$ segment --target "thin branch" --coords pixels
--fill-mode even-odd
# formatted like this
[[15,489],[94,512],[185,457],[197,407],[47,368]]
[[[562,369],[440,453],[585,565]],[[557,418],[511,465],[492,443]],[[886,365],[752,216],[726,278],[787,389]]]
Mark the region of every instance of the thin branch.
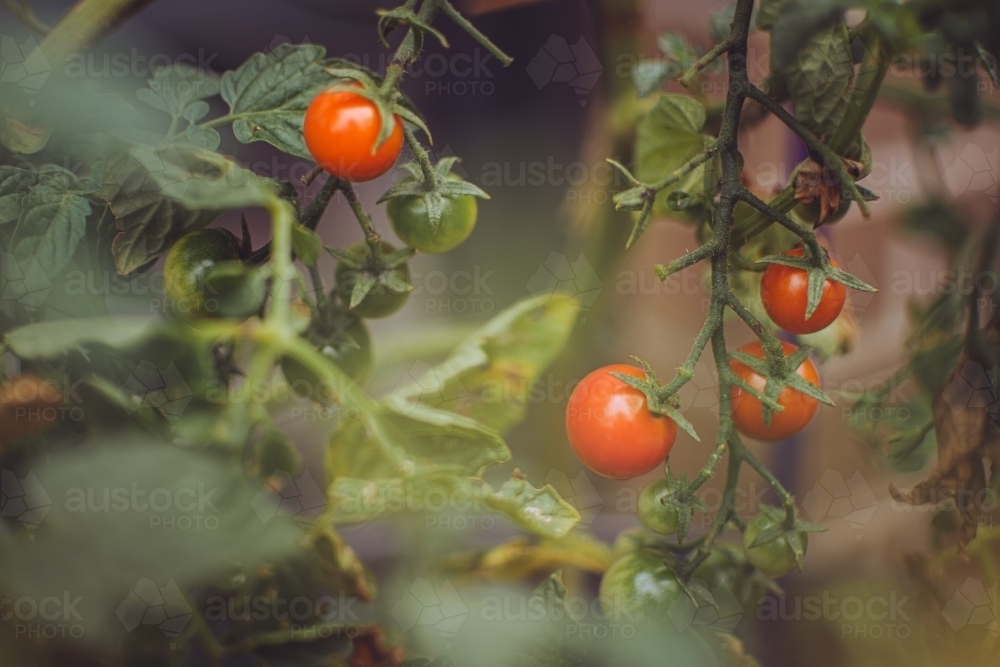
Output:
[[513,62],[513,58],[505,53],[453,7],[450,2],[445,1],[442,8],[445,14],[462,29],[485,48],[490,53],[501,62],[504,67],[508,66]]
[[805,142],[808,147],[822,158],[826,167],[835,173],[843,186],[848,189],[863,215],[868,217],[870,212],[852,177],[848,172],[842,158],[803,124],[772,98],[755,85],[749,84],[749,97],[773,114]]
[[355,216],[365,235],[365,239],[370,249],[373,269],[376,273],[382,269],[382,258],[381,237],[375,229],[371,220],[365,211],[359,197],[350,182],[338,180],[339,189],[343,192]]
[[813,232],[804,228],[792,220],[786,215],[775,209],[744,188],[738,195],[742,201],[787,229],[797,236],[808,246],[814,257],[821,259],[825,256]]
[[727,38],[715,46],[700,58],[690,67],[686,70],[677,81],[686,88],[689,88],[694,78],[710,64],[729,50],[734,44],[733,40]]

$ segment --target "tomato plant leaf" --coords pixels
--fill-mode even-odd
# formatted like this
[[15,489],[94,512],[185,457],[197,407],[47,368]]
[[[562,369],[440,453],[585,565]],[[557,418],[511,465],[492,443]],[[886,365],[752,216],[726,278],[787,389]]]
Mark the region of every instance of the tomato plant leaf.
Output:
[[772,69],[783,73],[794,105],[795,117],[820,138],[832,136],[846,113],[850,101],[854,78],[854,69],[846,25],[842,19],[828,25],[808,38],[807,48],[803,49],[789,66],[783,68],[775,52],[771,52],[774,62]]
[[148,82],[149,87],[137,90],[136,94],[139,99],[154,108],[167,113],[176,118],[184,117],[190,122],[196,122],[209,112],[208,104],[200,101],[217,95],[221,89],[218,77],[208,72],[183,64],[175,64],[165,67],[158,68]]
[[557,294],[552,296],[530,297],[517,303],[498,315],[458,346],[445,362],[433,367],[425,365],[414,381],[397,389],[391,396],[396,399],[416,402],[466,415],[501,432],[506,432],[522,418],[535,390],[532,385],[543,370],[552,362],[567,340],[577,315],[580,304],[573,298]]
[[483,499],[486,504],[494,509],[503,513],[518,526],[532,532],[552,537],[561,537],[570,531],[580,520],[580,514],[570,505],[548,484],[538,490],[525,480],[516,475],[501,486],[494,494],[485,495]]
[[319,235],[314,231],[295,221],[292,226],[292,247],[295,254],[300,261],[307,266],[315,266],[320,256],[323,245]]
[[[208,584],[232,570],[233,562],[251,568],[264,561],[283,558],[297,551],[301,534],[292,521],[280,516],[264,517],[254,511],[254,494],[238,468],[227,466],[209,456],[154,440],[123,437],[80,445],[34,467],[39,487],[53,502],[31,541],[14,539],[9,531],[0,532],[3,588],[39,599],[47,595],[79,597],[79,615],[89,638],[120,639],[126,628],[115,617],[136,586],[149,579],[161,587],[176,585],[178,593],[191,586]],[[93,506],[95,497],[114,491],[117,512]],[[161,528],[186,520],[198,528],[180,531]],[[166,495],[180,502],[162,504]],[[204,527],[210,519],[212,530]],[[86,576],[80,575],[86,563]]]
[[772,6],[761,11],[769,15],[765,21],[770,21],[772,71],[783,71],[791,67],[803,50],[809,50],[814,37],[839,21],[848,8],[866,5],[866,0],[782,0],[784,1],[767,3]]
[[[684,95],[666,94],[660,96],[656,104],[640,121],[637,127],[636,152],[636,174],[642,183],[653,183],[664,178],[708,148],[714,140],[701,132],[706,117],[704,107],[694,99]],[[654,212],[661,215],[676,217],[667,200],[672,191],[681,191],[696,199],[703,200],[717,187],[721,167],[718,158],[715,157],[696,168],[676,183],[659,191],[655,200]]]
[[391,400],[369,406],[353,419],[345,419],[332,434],[327,448],[327,466],[330,478],[349,477],[364,479],[382,479],[402,476],[406,477],[433,472],[449,472],[453,474],[474,475],[486,466],[507,461],[510,455],[507,445],[496,431],[467,417],[405,401]]
[[14,329],[4,336],[4,343],[19,357],[27,359],[49,358],[63,354],[77,347],[96,342],[109,347],[124,347],[140,342],[149,336],[162,324],[158,319],[144,316],[120,316],[112,318],[85,318],[75,319],[72,326],[67,326],[64,321],[53,321],[39,322]]
[[291,155],[311,159],[302,134],[302,125],[305,112],[315,95],[336,80],[324,66],[325,48],[315,44],[295,45],[284,43],[268,53],[255,53],[238,69],[224,73],[221,82],[221,95],[230,108],[234,134],[241,143],[264,141]]
[[91,212],[91,206],[87,199],[75,192],[69,191],[60,192],[52,188],[36,189],[21,201],[22,210],[11,243],[12,254],[20,263],[34,258],[46,273],[52,275],[61,272],[69,262],[86,232],[86,221]]

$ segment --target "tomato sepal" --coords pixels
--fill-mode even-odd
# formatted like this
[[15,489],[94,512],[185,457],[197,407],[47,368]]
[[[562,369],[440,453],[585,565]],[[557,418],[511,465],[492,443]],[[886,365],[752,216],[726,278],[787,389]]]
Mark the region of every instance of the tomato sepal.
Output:
[[801,520],[795,511],[788,512],[776,507],[764,505],[758,505],[758,511],[772,520],[775,524],[759,532],[747,547],[754,548],[771,543],[783,537],[793,552],[797,566],[800,570],[805,554],[805,545],[801,536],[807,533],[825,532],[826,528],[814,522]]
[[490,199],[489,195],[476,185],[462,179],[450,171],[459,159],[453,155],[441,159],[434,167],[433,179],[428,178],[417,163],[411,161],[401,166],[408,174],[383,194],[377,202],[380,204],[392,199],[408,197],[419,197],[424,200],[432,230],[436,230],[440,223],[445,206],[445,197],[475,196],[484,199]]
[[825,281],[828,279],[859,291],[874,292],[878,290],[850,274],[836,267],[830,262],[828,255],[824,250],[822,257],[818,258],[811,256],[796,256],[787,254],[769,255],[757,260],[757,264],[776,264],[800,269],[807,272],[808,290],[805,319],[811,318],[819,306],[823,295]]
[[640,365],[645,373],[645,378],[643,379],[617,372],[609,373],[612,376],[646,395],[648,408],[652,414],[668,417],[697,442],[701,441],[692,424],[677,410],[678,403],[676,395],[663,396],[661,392],[663,386],[659,381],[655,372],[647,362],[635,356],[629,357]]
[[733,379],[735,384],[761,402],[765,426],[769,427],[773,414],[781,410],[777,400],[783,388],[787,387],[798,391],[807,396],[831,406],[836,404],[822,390],[799,375],[796,370],[808,359],[812,352],[811,346],[802,346],[783,358],[786,371],[784,377],[776,377],[771,374],[771,363],[769,359],[758,357],[739,350],[729,351],[730,358],[743,364],[766,379],[765,390],[762,394],[737,377]]

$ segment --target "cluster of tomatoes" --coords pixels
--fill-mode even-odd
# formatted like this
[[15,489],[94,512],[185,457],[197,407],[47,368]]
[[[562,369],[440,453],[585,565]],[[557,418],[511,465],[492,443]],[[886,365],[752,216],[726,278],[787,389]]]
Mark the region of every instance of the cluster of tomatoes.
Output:
[[[576,386],[569,399],[566,414],[567,436],[576,455],[587,467],[601,475],[617,479],[631,479],[661,466],[673,448],[678,426],[668,416],[655,414],[648,408],[646,395],[617,377],[614,373],[645,379],[645,372],[631,365],[610,365],[591,372]],[[839,316],[846,299],[846,286],[826,278],[818,308],[807,318],[808,271],[797,267],[771,263],[762,276],[761,293],[763,307],[776,324],[794,335],[813,333],[830,325]],[[642,617],[669,608],[670,599],[682,594],[682,587],[664,562],[664,555],[646,545],[621,555],[610,567],[602,581],[602,601],[613,594],[635,606],[632,612]],[[769,423],[765,423],[761,401],[738,386],[731,387],[732,423],[743,434],[761,440],[773,441],[787,438],[806,428],[818,409],[818,400],[785,385],[775,400],[782,409],[773,413]],[[744,533],[743,557],[756,569],[772,577],[785,575],[798,564],[793,549],[785,536],[754,546],[757,535],[779,524],[783,518],[763,511],[751,521]],[[661,477],[648,484],[639,495],[638,516],[647,530],[663,535],[675,535],[679,525],[678,510],[663,501],[670,491],[668,479]],[[741,380],[763,394],[768,379],[740,361],[730,360],[731,368]],[[810,359],[805,359],[794,371],[812,386],[820,387],[818,371]],[[766,354],[760,341],[741,346],[740,351],[763,360]],[[798,349],[794,344],[782,342],[783,354],[787,357]],[[789,257],[803,257],[803,250],[797,249],[785,253]],[[803,532],[799,538],[804,546],[807,540]]]
[[[645,378],[643,371],[630,365],[610,365],[591,372],[575,388],[570,397],[566,413],[566,429],[573,450],[584,464],[599,474],[618,479],[629,479],[646,473],[660,465],[670,452],[677,434],[677,426],[668,416],[652,414],[648,408],[645,394],[611,374],[616,373]],[[764,309],[776,323],[790,333],[805,334],[819,331],[833,322],[842,310],[846,297],[846,286],[826,278],[818,307],[810,317],[806,317],[808,285],[807,270],[795,267],[770,263],[762,278],[761,296]],[[731,390],[733,421],[736,428],[746,435],[760,440],[773,441],[787,438],[807,427],[818,407],[818,400],[786,386],[775,401],[783,408],[771,415],[770,424],[765,424],[761,401],[736,385]],[[746,384],[763,393],[768,379],[739,361],[730,360],[732,371]],[[797,374],[816,387],[820,386],[819,374],[811,360],[805,359],[796,370]],[[742,346],[739,351],[763,359],[765,354],[760,341]],[[794,344],[781,342],[786,357],[798,350]],[[795,249],[785,254],[790,257],[803,257],[803,250]]]
[[[250,245],[223,228],[211,228],[188,233],[171,247],[164,264],[164,287],[167,304],[174,316],[189,320],[208,317],[246,318],[260,311],[265,298],[260,280],[254,294],[247,296],[251,265]],[[377,105],[363,93],[340,90],[322,91],[312,100],[303,120],[303,135],[307,147],[319,165],[332,177],[347,182],[370,181],[388,172],[397,162],[404,146],[404,122],[396,115],[389,138],[377,146],[382,125]],[[378,281],[358,304],[350,305],[354,287],[363,273],[392,272],[399,281],[409,284],[410,272],[406,263],[391,267],[376,267],[369,244],[363,242],[346,249],[357,260],[352,267],[341,261],[335,269],[333,288],[322,308],[316,311],[305,337],[355,381],[363,381],[372,365],[371,337],[363,319],[384,318],[398,311],[408,299],[409,291],[394,291]],[[474,196],[442,194],[439,219],[433,223],[423,196],[402,196],[389,199],[387,213],[394,232],[408,246],[425,253],[445,253],[460,244],[472,233],[477,217],[477,204]],[[287,382],[300,394],[326,403],[332,400],[312,372],[288,357],[281,363]],[[397,248],[381,241],[382,256],[391,255]]]

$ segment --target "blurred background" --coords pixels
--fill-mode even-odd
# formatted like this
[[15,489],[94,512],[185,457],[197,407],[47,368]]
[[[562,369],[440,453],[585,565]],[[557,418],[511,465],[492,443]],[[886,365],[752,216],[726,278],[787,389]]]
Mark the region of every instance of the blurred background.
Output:
[[[481,30],[515,58],[507,69],[451,24],[444,27],[452,48],[431,43],[403,86],[424,113],[434,134],[433,157],[461,155],[460,174],[489,192],[471,240],[445,256],[418,256],[413,263],[415,292],[399,316],[372,323],[378,367],[368,389],[384,393],[442,358],[463,335],[519,298],[558,289],[577,293],[585,309],[569,350],[542,378],[526,421],[508,437],[516,464],[534,484],[550,483],[582,512],[584,527],[605,541],[638,524],[634,511],[639,490],[656,474],[620,483],[586,472],[568,449],[561,420],[571,386],[591,369],[639,355],[668,379],[683,360],[705,316],[708,301],[699,266],[659,283],[652,269],[696,246],[694,229],[677,221],[658,219],[636,245],[624,253],[631,217],[613,211],[611,195],[624,186],[603,159],[631,160],[631,129],[643,108],[630,89],[635,65],[659,56],[656,35],[674,30],[703,48],[709,46],[708,17],[724,3],[671,0],[468,0],[461,4]],[[887,484],[910,488],[934,461],[933,447],[921,448],[903,467],[891,465],[847,427],[848,403],[839,393],[873,390],[906,360],[907,303],[934,296],[947,263],[935,248],[901,232],[899,217],[933,193],[952,196],[976,225],[988,218],[996,204],[999,134],[989,122],[972,131],[951,131],[932,147],[914,140],[920,126],[896,95],[886,94],[864,128],[876,165],[864,185],[879,195],[867,220],[854,207],[842,221],[825,229],[829,246],[843,267],[880,290],[877,294],[852,294],[856,328],[847,353],[822,363],[824,385],[839,407],[822,409],[808,430],[788,442],[750,444],[800,502],[803,516],[828,529],[811,537],[803,571],[783,579],[787,604],[775,618],[747,611],[736,630],[764,665],[865,664],[900,654],[888,648],[921,632],[907,576],[910,554],[931,547],[931,512],[892,502]],[[390,51],[376,43],[374,0],[159,0],[87,55],[85,77],[109,81],[124,94],[143,85],[153,67],[183,58],[218,74],[286,41],[322,43],[329,52],[383,71]],[[498,521],[471,516],[354,528],[344,534],[363,559],[389,578],[382,593],[390,606],[433,553],[496,546],[517,532]],[[802,153],[796,138],[770,117],[740,137],[747,178],[762,193],[783,188]],[[684,413],[704,438],[700,444],[681,433],[671,456],[672,469],[695,476],[710,452],[716,426],[714,364],[708,351],[694,380],[682,393]],[[295,181],[312,167],[260,144],[241,145],[223,131],[223,149],[258,173]],[[319,476],[324,438],[331,424],[321,411],[305,403],[289,408],[282,420]],[[344,246],[362,239],[345,201],[337,199],[318,229],[326,244]],[[398,173],[358,187],[380,233],[394,238],[378,199]],[[740,512],[749,517],[758,503],[774,501],[762,480],[746,470]],[[751,38],[750,77],[761,82],[768,72],[767,35]],[[797,605],[812,595],[845,612],[810,620]],[[893,67],[886,86],[903,92],[920,87],[913,71]],[[854,617],[845,600],[890,600],[883,618],[869,610]],[[996,587],[966,595],[973,607],[992,604],[993,636],[996,632]],[[721,101],[727,77],[720,71],[704,80],[707,100]],[[52,22],[73,3],[36,2],[38,17]],[[960,563],[943,590],[960,596],[969,574]],[[431,646],[462,645],[462,631],[423,637]],[[25,40],[29,33],[1,11],[2,34]],[[736,321],[726,328],[732,347],[748,341],[752,334]],[[265,216],[250,217],[257,246],[267,237]],[[711,482],[704,492],[706,504],[719,503],[719,484]],[[570,582],[584,591],[598,579],[582,575]],[[706,530],[710,517],[698,515],[692,533]],[[996,90],[984,93],[987,109],[997,107]],[[512,464],[491,472],[500,480],[511,474]],[[333,260],[325,256],[321,273],[332,276]],[[239,220],[234,216],[219,222],[238,232]],[[892,389],[905,405],[906,381]],[[319,187],[315,185],[302,191],[304,203]],[[110,54],[131,54],[119,64]]]

